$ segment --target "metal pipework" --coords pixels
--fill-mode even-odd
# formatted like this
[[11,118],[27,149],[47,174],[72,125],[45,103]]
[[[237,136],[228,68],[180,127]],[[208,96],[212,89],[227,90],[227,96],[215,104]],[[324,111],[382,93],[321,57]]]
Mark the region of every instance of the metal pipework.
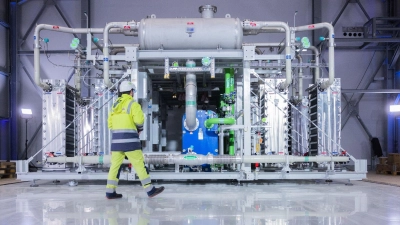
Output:
[[262,163],[282,163],[286,162],[290,163],[299,162],[347,162],[350,160],[349,157],[345,156],[303,156],[281,155],[251,155],[249,156],[243,156],[243,159],[242,163],[253,163],[257,162]]
[[334,66],[334,30],[333,26],[329,23],[316,23],[318,24],[304,25],[306,26],[293,27],[294,31],[306,31],[318,29],[327,28],[329,31],[329,38],[328,36],[329,42],[329,70],[329,80],[321,84],[321,88],[324,89],[328,88],[329,86],[333,84],[334,80],[335,69]]
[[77,29],[65,27],[58,26],[56,25],[40,24],[36,26],[34,33],[34,69],[35,83],[44,90],[48,90],[50,88],[48,84],[42,82],[40,78],[40,50],[41,46],[39,45],[40,37],[40,31],[43,30],[49,30],[58,32],[71,33],[78,33],[85,34],[89,32],[92,33],[100,33],[104,30],[102,29],[94,29],[92,28],[88,29],[80,28],[82,29]]
[[125,30],[133,31],[137,31],[138,29],[138,22],[132,21],[130,22],[112,22],[107,24],[103,31],[104,46],[103,47],[103,57],[104,55],[103,62],[103,72],[104,82],[107,87],[111,87],[113,85],[112,84],[109,79],[109,66],[110,68],[109,59],[109,48],[108,50],[109,44],[109,32],[111,28],[119,28]]
[[212,18],[214,17],[214,13],[218,12],[217,11],[217,7],[212,5],[204,5],[199,7],[199,12],[202,14],[202,18]]
[[[299,67],[298,72],[299,77],[298,88],[298,93],[299,91],[298,97],[298,101],[301,101],[302,100],[303,92],[303,68],[301,67]],[[302,64],[303,61],[301,55],[297,54],[296,56],[297,60],[298,58],[299,64]]]
[[[197,88],[196,75],[190,72],[187,72],[186,77],[185,90],[186,100],[185,98],[186,103],[185,114],[186,114],[186,118],[185,122],[188,130],[191,131],[195,130],[196,126],[197,101]],[[195,67],[195,62],[191,60],[188,60],[186,64],[188,68],[189,67]]]
[[310,50],[314,52],[315,58],[315,64],[316,66],[314,70],[315,70],[314,73],[314,82],[315,84],[318,80],[320,76],[319,62],[320,60],[320,53],[318,49],[314,46],[310,46],[307,50]]
[[284,29],[285,31],[285,47],[286,69],[286,79],[285,83],[281,83],[279,86],[279,89],[285,89],[291,84],[292,80],[291,59],[290,40],[290,29],[288,25],[286,23],[282,22],[270,21],[272,22],[254,21],[249,21],[247,20],[242,22],[243,31],[261,30],[264,28],[274,27],[273,28],[279,27]]
[[260,33],[281,33],[285,32],[285,29],[280,27],[266,27],[262,28],[258,30],[247,30],[243,32],[243,35],[247,36],[248,35],[256,35]]
[[[40,34],[41,30],[47,30],[66,33],[82,34],[91,33],[96,33],[100,34],[103,33],[104,29],[102,28],[71,28],[54,25],[44,24],[40,24],[36,26],[34,33],[34,71],[35,83],[40,87],[45,90],[49,90],[49,85],[45,83],[42,82],[40,76],[40,49],[41,47],[39,43],[40,39]],[[116,30],[114,29],[109,32],[115,33],[119,33],[123,31],[120,29]]]
[[[287,163],[302,162],[348,162],[350,159],[346,156],[302,156],[280,155],[257,155],[243,156],[243,158],[240,156],[216,155],[183,154],[179,155],[155,155],[157,154],[148,155],[144,154],[145,163],[152,164],[168,164],[191,165],[211,164],[252,163],[282,163],[289,162]],[[94,164],[111,164],[111,155],[105,155],[103,156],[95,156],[55,157],[46,158],[46,163],[71,163]],[[127,165],[130,163],[127,159],[122,162]]]
[[80,99],[81,97],[81,63],[80,59],[81,53],[78,53],[77,67],[75,69],[75,88],[77,89],[76,94],[77,94],[77,98]]

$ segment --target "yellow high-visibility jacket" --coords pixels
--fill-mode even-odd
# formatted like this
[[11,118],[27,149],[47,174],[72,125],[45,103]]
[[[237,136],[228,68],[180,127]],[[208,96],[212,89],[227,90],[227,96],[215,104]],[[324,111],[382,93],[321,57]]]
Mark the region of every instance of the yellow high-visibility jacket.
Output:
[[108,126],[112,133],[111,151],[131,151],[141,149],[141,146],[138,132],[140,132],[143,130],[144,118],[144,114],[141,108],[141,105],[134,101],[131,95],[124,94],[116,100],[108,117]]

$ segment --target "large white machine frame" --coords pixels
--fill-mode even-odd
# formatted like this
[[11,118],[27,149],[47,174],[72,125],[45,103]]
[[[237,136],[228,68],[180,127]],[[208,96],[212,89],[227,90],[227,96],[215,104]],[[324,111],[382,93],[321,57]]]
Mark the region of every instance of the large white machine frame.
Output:
[[[220,131],[223,137],[223,130],[235,130],[235,137],[236,161],[231,163],[233,170],[220,169],[213,172],[186,172],[180,169],[180,165],[186,165],[180,161],[175,163],[175,169],[165,172],[151,171],[151,179],[176,180],[188,179],[233,180],[244,181],[274,179],[331,179],[360,180],[366,177],[367,169],[367,161],[356,159],[347,153],[340,156],[332,155],[332,149],[341,150],[339,139],[333,139],[330,131],[320,129],[319,136],[324,136],[334,147],[324,154],[331,159],[322,163],[318,161],[312,161],[314,156],[298,156],[297,164],[313,162],[321,164],[317,168],[303,167],[292,168],[291,156],[287,151],[287,139],[290,135],[287,129],[279,136],[282,150],[276,150],[283,160],[275,163],[266,159],[263,164],[273,165],[280,170],[268,172],[260,170],[252,170],[251,163],[258,161],[250,159],[255,152],[254,135],[254,130],[263,126],[267,129],[272,128],[267,124],[256,124],[253,115],[254,92],[252,84],[264,82],[262,90],[266,92],[270,91],[269,101],[282,102],[274,105],[281,110],[280,117],[285,117],[290,112],[280,104],[287,101],[288,88],[292,80],[291,68],[316,67],[329,66],[329,79],[320,80],[316,77],[316,85],[321,93],[328,89],[334,83],[334,63],[333,59],[334,37],[330,24],[324,23],[290,28],[282,22],[243,21],[242,28],[247,34],[262,33],[267,30],[286,33],[285,43],[252,43],[243,44],[241,49],[226,49],[166,50],[162,49],[154,50],[142,50],[138,44],[115,44],[108,47],[108,41],[104,43],[104,55],[96,55],[81,49],[92,49],[92,34],[104,34],[104,39],[108,40],[108,32],[128,34],[135,33],[140,23],[132,21],[125,23],[109,23],[105,28],[85,29],[75,29],[43,24],[38,25],[35,32],[35,82],[44,89],[44,94],[49,94],[49,83],[43,83],[40,78],[39,49],[40,30],[45,29],[59,32],[72,33],[87,33],[87,46],[76,50],[78,56],[85,55],[85,60],[95,63],[99,60],[104,61],[104,84],[103,89],[99,90],[105,96],[108,90],[116,87],[109,75],[121,75],[117,78],[129,78],[138,88],[136,98],[141,101],[147,120],[152,120],[152,113],[158,111],[158,105],[148,95],[152,80],[139,70],[142,61],[150,60],[165,63],[166,75],[174,68],[169,68],[171,60],[200,60],[206,56],[213,60],[211,68],[200,68],[198,72],[210,71],[211,77],[215,76],[216,61],[242,61],[242,65],[236,66],[239,75],[235,76],[236,98],[236,125],[220,125]],[[25,180],[47,179],[62,180],[107,180],[107,162],[101,163],[85,163],[86,154],[75,154],[76,163],[72,163],[72,167],[65,167],[62,161],[57,163],[63,164],[60,170],[49,168],[40,172],[29,172],[29,162],[47,146],[45,146],[29,159],[17,162],[17,169],[18,179]],[[294,63],[290,62],[295,58],[297,44],[294,36],[296,32],[318,29],[327,28],[331,34],[328,38],[329,44],[329,65],[323,65],[319,63],[319,59],[314,63]],[[165,140],[157,120],[146,126],[142,140],[146,142],[146,146],[152,145],[165,146]],[[285,49],[284,53],[274,54],[257,54],[256,46],[268,46],[281,47]],[[146,157],[153,155],[163,155],[172,158],[181,153],[161,152],[154,152],[150,146],[143,150]],[[114,72],[108,69],[110,61],[114,66],[116,62],[128,62],[130,66],[122,71]],[[286,68],[286,77],[280,75],[270,76],[270,72],[263,73],[259,71],[260,67],[269,71],[279,68]],[[120,180],[138,180],[133,170],[121,172]],[[339,163],[341,157],[346,157],[351,160],[354,166],[354,170],[348,170]],[[124,47],[125,54],[109,54],[109,47]],[[269,81],[280,79],[273,87],[267,87]],[[105,120],[106,116],[103,112],[98,115]],[[103,144],[108,142],[103,140],[102,148],[110,148]],[[79,65],[77,75],[81,75],[79,70],[84,66]],[[105,132],[101,138],[109,138]],[[279,126],[288,126],[283,121]],[[44,159],[43,163],[48,163],[43,152]],[[264,104],[271,108],[274,104]],[[58,134],[52,134],[56,140]],[[104,152],[108,150],[99,150]]]

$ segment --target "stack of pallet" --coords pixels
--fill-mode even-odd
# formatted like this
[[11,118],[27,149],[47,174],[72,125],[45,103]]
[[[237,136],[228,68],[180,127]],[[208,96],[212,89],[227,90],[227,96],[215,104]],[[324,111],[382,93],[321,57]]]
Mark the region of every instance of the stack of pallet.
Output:
[[16,166],[15,162],[0,162],[0,178],[15,178],[16,176]]
[[376,172],[378,174],[387,174],[398,175],[396,174],[400,173],[400,154],[398,153],[389,153],[388,157],[380,157],[379,160],[379,164],[377,165]]

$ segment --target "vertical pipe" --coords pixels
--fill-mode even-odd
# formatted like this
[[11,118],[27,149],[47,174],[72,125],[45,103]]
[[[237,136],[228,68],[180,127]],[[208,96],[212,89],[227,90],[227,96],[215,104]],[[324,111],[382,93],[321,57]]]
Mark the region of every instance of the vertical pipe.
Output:
[[279,89],[285,89],[292,83],[291,56],[291,32],[290,28],[287,24],[283,22],[269,21],[268,22],[262,21],[253,21],[247,20],[242,22],[243,31],[261,30],[266,28],[277,27],[283,28],[285,31],[285,59],[286,67],[285,65],[286,71],[286,82],[279,85]]
[[[243,121],[244,129],[243,150],[243,154],[248,156],[251,155],[251,150],[252,152],[251,145],[251,108],[250,101],[251,101],[250,97],[251,89],[250,80],[251,76],[250,61],[245,60],[244,62],[243,60]],[[249,164],[242,164],[241,169],[245,171],[250,171],[251,169],[251,165]]]
[[41,47],[39,43],[40,35],[40,31],[46,27],[44,24],[41,24],[36,26],[34,36],[34,69],[35,83],[40,87],[43,89],[47,89],[50,87],[46,84],[41,82],[40,77],[40,47]]
[[318,80],[320,76],[320,67],[319,69],[320,54],[318,48],[317,48],[314,46],[310,46],[308,49],[313,51],[314,52],[314,56],[315,62],[316,67],[314,71],[314,82],[315,84]]
[[235,132],[232,130],[230,130],[229,133],[229,155],[235,155],[234,142]]
[[199,12],[202,14],[202,18],[212,18],[214,17],[214,13],[218,12],[217,11],[217,7],[212,5],[204,5],[199,7]]
[[230,76],[231,76],[229,72],[229,69],[225,69],[225,93],[226,95],[230,94]]
[[[235,142],[234,143],[235,137],[235,132],[234,130],[230,130],[229,133],[229,155],[235,155],[235,150],[234,146]],[[230,94],[235,91],[234,86],[234,69],[232,68],[230,68],[231,79],[230,80]],[[234,118],[235,116],[235,106],[233,103],[231,106],[231,114]]]
[[[197,103],[197,88],[196,75],[190,72],[187,72],[186,77],[185,91],[186,97],[186,107],[185,111],[186,117],[186,124],[188,128],[189,132],[195,130],[196,126]],[[186,64],[187,67],[195,67],[195,62],[191,60],[188,60]]]
[[[234,69],[232,68],[225,68],[225,94],[229,96],[231,95],[234,90],[234,77],[233,72],[234,74]],[[229,155],[235,155],[234,146],[234,135],[236,133],[232,130],[230,130],[229,133]],[[231,110],[230,115],[228,114],[227,116],[234,116],[234,105],[229,105],[232,107]]]
[[[235,69],[231,68],[231,72],[230,75],[231,73],[230,85],[230,89],[231,93],[235,92],[234,79],[235,79],[234,76],[234,70]],[[234,118],[235,116],[235,106],[236,105],[232,104],[231,109],[231,114]]]
[[109,79],[109,67],[110,69],[109,58],[110,54],[109,53],[109,33],[112,28],[120,28],[126,30],[136,30],[138,26],[137,22],[132,21],[134,22],[116,22],[108,23],[105,27],[103,31],[103,41],[104,39],[103,54],[104,58],[103,59],[103,69],[104,83],[109,87],[113,86]]
[[[303,92],[303,70],[301,66],[301,64],[299,68],[298,72],[299,70],[299,72],[298,76],[299,74],[298,90],[299,95],[298,96],[298,101],[301,101],[302,100]],[[300,65],[301,63],[302,65],[302,59],[301,55],[297,54],[296,57],[298,59]]]
[[324,89],[328,88],[334,81],[335,68],[334,65],[334,30],[333,26],[329,23],[317,23],[319,24],[314,24],[302,26],[294,28],[295,31],[306,31],[318,29],[327,28],[329,31],[329,38],[328,36],[329,44],[328,48],[329,62],[329,80],[321,84],[321,88]]
[[80,99],[81,95],[81,63],[80,58],[81,54],[79,52],[78,54],[77,63],[77,67],[75,69],[75,87],[77,90],[76,95],[77,93],[77,99]]
[[224,130],[221,126],[220,128],[219,137],[219,155],[224,155]]

